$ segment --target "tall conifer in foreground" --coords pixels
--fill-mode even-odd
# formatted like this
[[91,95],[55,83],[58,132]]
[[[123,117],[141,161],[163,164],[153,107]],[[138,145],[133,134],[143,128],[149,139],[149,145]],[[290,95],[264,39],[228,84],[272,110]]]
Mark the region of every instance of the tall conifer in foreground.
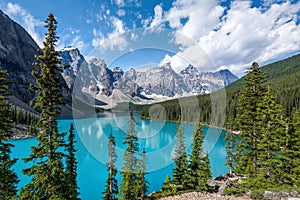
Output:
[[137,175],[137,184],[136,188],[137,192],[137,197],[140,199],[146,199],[149,186],[149,182],[146,179],[145,175],[147,174],[146,170],[147,162],[146,151],[144,148],[141,155],[141,159],[139,161],[139,165]]
[[237,157],[237,162],[238,160],[236,171],[242,174],[248,174],[249,176],[253,176],[257,169],[257,161],[258,151],[257,146],[260,139],[261,135],[257,126],[258,122],[258,114],[257,109],[261,102],[262,102],[262,98],[265,92],[265,87],[263,84],[265,81],[265,75],[261,71],[257,63],[254,62],[248,72],[244,79],[244,87],[238,99],[237,114],[237,119],[240,132],[241,140],[239,144],[236,152],[240,153]]
[[76,151],[75,144],[76,143],[74,130],[73,123],[71,123],[69,132],[67,148],[66,147],[67,152],[66,165],[66,181],[68,182],[68,186],[69,190],[67,191],[67,195],[69,199],[78,199],[79,191],[78,193],[77,176],[77,163],[75,155]]
[[255,172],[255,177],[249,182],[254,181],[258,187],[263,187],[267,189],[281,183],[284,178],[285,174],[283,169],[282,156],[283,155],[282,148],[285,144],[284,142],[285,128],[285,121],[281,118],[283,118],[283,111],[282,107],[275,103],[275,99],[272,94],[269,86],[262,100],[257,109],[257,128],[261,134],[261,136],[257,146],[258,151],[257,158],[257,172]]
[[285,142],[286,144],[284,150],[285,155],[283,159],[284,161],[285,171],[288,177],[288,183],[295,186],[299,191],[300,185],[300,110],[296,111],[294,111],[291,121],[288,125],[288,130],[285,138]]
[[172,182],[177,185],[183,187],[187,177],[187,173],[188,165],[186,150],[185,139],[183,127],[179,118],[178,125],[175,135],[176,137],[175,148],[173,160],[174,160],[175,166],[173,169],[173,178]]
[[108,177],[106,181],[105,190],[103,193],[104,194],[103,199],[106,200],[117,200],[118,190],[118,185],[116,177],[117,171],[115,164],[117,160],[117,154],[115,150],[116,143],[115,142],[115,138],[111,132],[109,137],[108,144],[108,155],[110,160],[105,164],[107,165]]
[[203,135],[203,131],[200,124],[198,124],[195,128],[193,139],[192,148],[190,156],[187,179],[185,183],[186,184],[186,188],[195,191],[207,191],[209,188],[207,182],[210,178],[209,173],[210,175],[210,167],[207,168],[207,165],[206,156],[203,151],[202,145],[203,145],[204,136]]
[[17,185],[19,181],[16,173],[12,170],[12,166],[16,163],[16,159],[10,159],[11,148],[15,146],[7,141],[12,137],[11,130],[10,111],[10,107],[8,103],[6,98],[8,94],[8,90],[7,71],[5,70],[0,70],[0,199],[13,199],[17,192]]
[[128,146],[127,147],[124,152],[124,157],[123,155],[124,163],[122,169],[121,175],[122,181],[120,185],[120,194],[122,198],[123,199],[127,200],[131,199],[135,199],[137,198],[136,187],[137,182],[138,162],[139,151],[137,134],[135,129],[136,123],[133,117],[133,112],[131,108],[130,111],[129,127],[126,133],[125,141],[122,143]]
[[35,56],[36,60],[35,66],[40,67],[40,72],[34,70],[32,73],[36,81],[36,86],[31,87],[33,90],[37,91],[38,95],[33,105],[34,108],[41,110],[38,126],[42,127],[42,131],[37,136],[38,145],[31,147],[31,153],[29,158],[23,159],[27,162],[32,162],[31,167],[24,169],[23,173],[31,177],[31,181],[23,188],[20,195],[20,199],[66,199],[66,195],[68,188],[65,179],[65,172],[63,162],[62,160],[64,156],[62,150],[65,146],[64,137],[65,133],[59,133],[58,131],[56,118],[60,113],[60,107],[63,103],[63,97],[59,80],[58,75],[61,71],[61,60],[59,56],[60,52],[55,50],[55,46],[58,39],[56,33],[57,23],[53,14],[49,14],[45,26],[48,30],[45,40],[43,43],[44,46],[41,50],[41,54]]

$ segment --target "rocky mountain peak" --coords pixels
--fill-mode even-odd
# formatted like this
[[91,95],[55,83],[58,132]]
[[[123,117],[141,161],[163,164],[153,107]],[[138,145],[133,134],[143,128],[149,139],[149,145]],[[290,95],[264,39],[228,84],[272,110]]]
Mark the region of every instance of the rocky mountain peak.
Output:
[[89,60],[89,64],[93,66],[95,66],[101,68],[107,68],[107,66],[104,60],[103,59],[93,58]]
[[194,65],[189,64],[185,69],[180,72],[180,75],[191,74],[198,74],[199,73],[198,69],[193,66]]
[[[113,92],[116,89],[132,97],[139,97],[143,99],[151,99],[162,96],[167,97],[175,97],[184,95],[199,94],[205,94],[224,87],[224,83],[227,84],[238,79],[229,70],[225,70],[218,72],[200,72],[197,68],[190,64],[183,70],[179,73],[176,73],[170,64],[166,64],[142,71],[137,71],[136,69],[132,68],[124,72],[120,66],[117,66],[110,70],[103,59],[94,58],[89,60],[84,68],[80,67],[80,75],[85,71],[84,75],[79,76],[82,83],[82,88],[87,88],[97,99],[97,95],[103,95],[110,96]],[[76,59],[80,54],[78,50],[70,47],[69,46],[65,52],[69,52],[70,57],[75,59],[73,64],[79,63]],[[75,69],[74,65],[70,65]]]

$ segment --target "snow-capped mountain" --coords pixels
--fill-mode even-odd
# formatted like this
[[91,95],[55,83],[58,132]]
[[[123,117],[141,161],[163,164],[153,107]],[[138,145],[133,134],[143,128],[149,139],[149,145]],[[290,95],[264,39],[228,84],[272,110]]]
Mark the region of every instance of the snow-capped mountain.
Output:
[[178,73],[174,71],[170,64],[167,64],[149,69],[145,71],[138,71],[132,68],[125,72],[118,66],[112,69],[112,70],[108,68],[104,60],[93,58],[87,62],[78,49],[71,47],[67,47],[61,51],[62,63],[71,67],[65,69],[62,75],[65,79],[70,89],[73,89],[75,82],[76,84],[76,89],[86,92],[96,97],[103,95],[108,96],[112,95],[114,90],[118,90],[130,97],[139,97],[142,99],[150,99],[157,96],[161,96],[171,98],[196,94],[206,94],[219,89],[239,79],[228,70],[222,70],[218,72],[201,72],[192,65],[188,65],[185,69]]

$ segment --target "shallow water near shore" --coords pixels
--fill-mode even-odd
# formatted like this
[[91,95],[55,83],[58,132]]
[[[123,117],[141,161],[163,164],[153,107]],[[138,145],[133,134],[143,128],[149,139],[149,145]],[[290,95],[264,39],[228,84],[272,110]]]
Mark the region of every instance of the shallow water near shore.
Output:
[[[80,188],[80,198],[84,200],[91,200],[100,198],[104,189],[107,172],[105,164],[108,160],[107,151],[107,141],[108,135],[112,132],[116,140],[116,148],[118,156],[117,167],[120,171],[122,164],[122,157],[126,146],[122,143],[128,128],[128,116],[119,116],[115,117],[94,118],[73,120],[69,119],[64,119],[58,120],[59,130],[68,132],[70,124],[74,122],[77,142],[76,145],[77,150],[76,155],[78,163],[78,184]],[[148,173],[147,178],[150,184],[149,193],[160,189],[164,181],[167,174],[172,174],[173,163],[172,158],[175,141],[175,133],[177,125],[175,122],[168,122],[152,121],[136,118],[136,129],[139,139],[139,146],[141,151],[144,147],[147,152],[148,161],[147,169]],[[213,177],[223,175],[228,172],[228,167],[225,166],[225,144],[224,139],[225,135],[225,131],[220,129],[208,127],[203,127],[205,137],[203,146],[205,151],[208,151],[211,164],[211,169]],[[14,167],[20,179],[19,188],[25,185],[31,178],[22,174],[22,169],[31,165],[30,163],[23,163],[22,158],[27,158],[30,153],[30,147],[38,144],[35,138],[28,138],[30,139],[12,140],[12,142],[15,146],[12,150],[12,157],[19,159]],[[192,124],[183,124],[186,139],[187,151],[190,152],[194,127]],[[117,176],[119,184],[121,181],[119,172]]]

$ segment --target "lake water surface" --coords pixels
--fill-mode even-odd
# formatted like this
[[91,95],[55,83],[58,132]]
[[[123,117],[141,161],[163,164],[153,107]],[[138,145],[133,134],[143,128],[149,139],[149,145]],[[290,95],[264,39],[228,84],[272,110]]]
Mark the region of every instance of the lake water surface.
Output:
[[[100,198],[104,189],[107,173],[105,164],[108,160],[107,151],[107,141],[111,130],[116,139],[116,148],[118,156],[117,168],[121,170],[122,162],[122,156],[126,146],[122,144],[128,125],[128,121],[129,117],[125,116],[119,116],[117,117],[94,118],[75,120],[58,120],[59,131],[68,131],[70,123],[74,123],[76,132],[76,144],[77,150],[76,154],[78,163],[78,184],[80,188],[80,198],[84,200],[91,200]],[[139,139],[140,149],[145,148],[147,152],[148,164],[148,173],[147,178],[150,184],[149,193],[160,189],[164,181],[167,174],[171,175],[173,166],[172,158],[175,139],[175,134],[177,124],[173,122],[165,122],[144,120],[136,118],[136,129]],[[212,175],[215,177],[227,173],[228,169],[225,165],[225,144],[224,140],[225,134],[224,130],[213,128],[203,127],[205,137],[203,146],[205,151],[208,151],[211,164]],[[31,179],[22,174],[22,169],[29,166],[31,163],[25,164],[21,159],[29,156],[30,150],[30,146],[34,146],[38,143],[34,137],[29,139],[17,140],[12,141],[15,146],[12,150],[12,156],[19,159],[14,167],[20,179],[19,187],[23,186]],[[190,152],[194,125],[188,124],[183,124],[186,140],[186,144],[188,148],[188,153]],[[121,182],[120,173],[118,173],[119,184]]]

